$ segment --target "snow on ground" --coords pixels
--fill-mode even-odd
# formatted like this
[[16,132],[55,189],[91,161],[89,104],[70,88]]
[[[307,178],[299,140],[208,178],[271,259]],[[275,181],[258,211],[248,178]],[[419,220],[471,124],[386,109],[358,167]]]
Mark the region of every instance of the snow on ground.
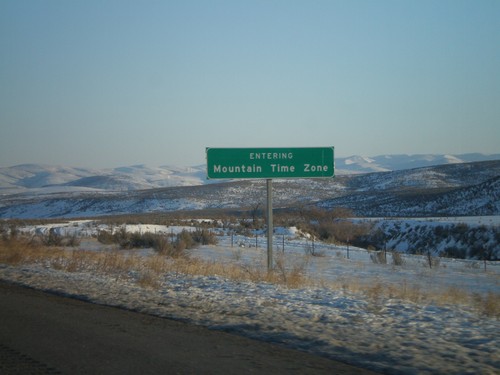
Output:
[[[276,256],[284,249],[285,258],[290,264],[303,261],[306,272],[316,283],[296,289],[265,283],[234,281],[218,276],[196,276],[165,274],[158,289],[140,288],[134,280],[89,273],[68,273],[40,266],[0,267],[0,278],[98,303],[116,306],[161,316],[184,320],[219,330],[223,330],[285,345],[390,374],[500,374],[500,322],[495,318],[481,315],[470,307],[449,304],[415,303],[376,293],[376,287],[417,285],[422,291],[444,289],[452,287],[483,295],[488,292],[498,294],[500,282],[500,267],[494,262],[489,262],[486,271],[472,261],[442,260],[438,268],[430,269],[425,266],[425,257],[407,256],[405,265],[375,264],[370,253],[362,249],[350,248],[347,259],[347,248],[314,243],[314,252],[323,256],[305,256],[311,251],[312,243],[296,237],[297,230],[280,228],[274,239]],[[217,262],[265,264],[265,238],[254,238],[225,235],[221,237],[219,245],[202,247],[191,252],[192,256],[213,260]],[[370,296],[349,288],[329,288],[329,281],[348,283],[368,282],[374,289]],[[84,221],[79,223],[68,223],[67,228],[95,230],[93,224]],[[168,233],[184,229],[167,227],[161,229]],[[153,252],[141,251],[145,257]],[[82,241],[82,247],[91,242]]]
[[[274,251],[275,256],[284,256],[290,266],[303,263],[307,275],[313,279],[326,282],[337,282],[370,285],[378,283],[388,286],[400,287],[411,286],[419,288],[426,292],[436,292],[454,288],[469,293],[500,292],[500,262],[487,262],[487,272],[484,271],[484,263],[476,261],[441,258],[438,266],[433,269],[429,268],[427,257],[405,254],[400,256],[405,264],[398,266],[394,266],[391,252],[386,254],[387,264],[375,264],[373,259],[377,254],[364,249],[342,246],[337,246],[315,243],[314,248],[317,256],[307,256],[313,246],[310,241],[300,240],[285,240],[285,253],[282,252],[282,239],[275,235],[274,244],[278,246]],[[267,251],[265,238],[261,236],[258,242],[259,248],[255,248],[255,238],[237,237],[233,239],[235,247],[231,247],[231,238],[227,237],[220,239],[220,246],[204,246],[195,250],[195,255],[203,259],[221,262],[238,262],[242,264],[266,264]],[[245,247],[236,247],[242,243]]]
[[496,215],[492,215],[490,216],[460,216],[438,217],[417,217],[413,218],[385,217],[361,218],[355,219],[358,221],[391,221],[409,223],[435,223],[436,225],[444,223],[451,223],[456,224],[460,223],[467,224],[473,226],[483,225],[490,226],[500,226],[500,216]]

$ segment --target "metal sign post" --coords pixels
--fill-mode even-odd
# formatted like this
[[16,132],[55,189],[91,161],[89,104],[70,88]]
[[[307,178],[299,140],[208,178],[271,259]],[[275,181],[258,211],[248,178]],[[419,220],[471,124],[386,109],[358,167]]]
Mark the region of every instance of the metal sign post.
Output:
[[267,179],[267,261],[268,271],[273,270],[273,231],[274,233],[273,224],[273,220],[272,197],[272,179]]

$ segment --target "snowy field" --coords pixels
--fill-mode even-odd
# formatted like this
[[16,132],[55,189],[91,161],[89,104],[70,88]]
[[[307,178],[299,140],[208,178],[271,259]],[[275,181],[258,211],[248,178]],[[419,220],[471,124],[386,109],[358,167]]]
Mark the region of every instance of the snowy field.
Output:
[[[485,271],[483,262],[442,259],[430,269],[427,257],[405,255],[403,265],[394,265],[390,252],[386,256],[387,264],[374,263],[375,253],[363,249],[340,247],[312,242],[299,236],[295,228],[278,228],[274,237],[275,257],[283,257],[287,266],[300,265],[311,282],[295,290],[274,284],[234,281],[218,276],[196,276],[165,274],[158,289],[142,288],[131,279],[126,280],[92,273],[69,273],[37,265],[16,267],[0,266],[0,278],[73,296],[95,302],[188,321],[216,329],[283,344],[389,374],[500,374],[500,323],[497,317],[484,315],[472,306],[453,303],[397,299],[382,290],[392,288],[410,288],[426,293],[468,293],[480,299],[488,295],[498,295],[500,290],[500,267],[497,262],[487,262]],[[189,255],[220,263],[266,266],[265,236],[254,237],[232,236],[220,230],[219,244],[191,250]],[[95,235],[99,229],[110,229],[91,220],[50,225],[61,234]],[[127,231],[178,233],[185,227],[143,226],[127,226]],[[108,251],[91,238],[82,240],[80,248],[98,251]],[[30,233],[47,231],[49,226],[19,228]],[[152,256],[153,250],[136,251],[144,257]],[[309,255],[313,249],[316,256]]]

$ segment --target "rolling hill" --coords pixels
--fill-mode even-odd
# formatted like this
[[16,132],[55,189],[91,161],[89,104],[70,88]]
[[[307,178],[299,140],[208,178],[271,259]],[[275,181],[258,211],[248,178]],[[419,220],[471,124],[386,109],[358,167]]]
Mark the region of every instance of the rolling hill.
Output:
[[[206,179],[206,165],[200,165],[192,167],[175,167],[171,166],[151,167],[144,165],[138,165],[106,169],[94,169],[36,164],[23,164],[15,166],[0,168],[0,194],[15,194],[19,193],[38,194],[42,193],[128,191],[180,186],[192,186],[218,182]],[[465,154],[461,155],[382,155],[371,158],[359,156],[353,156],[346,158],[335,158],[336,176],[350,174],[396,171],[423,167],[490,160],[500,160],[500,154],[493,155],[475,154]]]
[[[314,205],[327,208],[338,207],[347,207],[360,216],[500,215],[500,160],[468,163],[455,163],[429,167],[374,173],[341,175],[331,179],[275,180],[273,184],[273,206],[278,208]],[[71,190],[55,191],[34,188],[13,194],[3,194],[0,198],[0,218],[86,217],[119,214],[219,208],[248,208],[259,204],[265,206],[266,192],[265,181],[244,180],[221,183],[201,184],[199,170],[194,169],[190,171],[167,172],[168,176],[179,178],[198,176],[199,184],[141,189],[121,189],[105,190],[102,186],[117,187],[117,178],[81,176],[78,181],[88,190],[78,191]],[[142,167],[133,167],[141,171],[142,181],[154,181],[155,175],[147,175]],[[64,181],[64,187],[74,186],[75,182]],[[91,184],[102,188],[91,188]],[[164,181],[157,184],[168,184]]]

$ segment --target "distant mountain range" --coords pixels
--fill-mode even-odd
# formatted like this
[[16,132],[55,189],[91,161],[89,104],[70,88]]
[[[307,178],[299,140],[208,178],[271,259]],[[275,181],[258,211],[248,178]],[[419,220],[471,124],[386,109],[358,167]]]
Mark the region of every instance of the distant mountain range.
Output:
[[186,186],[199,185],[205,183],[205,166],[193,167],[158,167],[154,168],[143,165],[139,165],[109,169],[96,169],[78,168],[37,164],[25,164],[0,169],[0,194],[9,194],[26,192],[30,193],[110,191],[125,191],[176,186]]
[[[194,186],[217,182],[213,180],[207,181],[206,176],[206,165],[201,165],[190,167],[173,167],[169,166],[155,167],[149,167],[145,165],[138,165],[108,169],[98,169],[78,168],[37,164],[25,164],[16,166],[0,168],[0,195],[6,195],[22,193],[33,194],[72,192],[95,192],[128,191],[181,186]],[[500,160],[500,154],[487,155],[478,153],[455,155],[430,154],[412,155],[382,155],[373,157],[355,156],[344,158],[336,158],[335,163],[336,175],[394,171],[448,164],[453,164],[492,160]]]
[[[144,213],[207,209],[250,209],[256,206],[265,207],[265,180],[244,180],[203,184],[203,168],[188,171],[165,169],[163,178],[170,176],[170,180],[180,179],[186,185],[140,189],[115,189],[121,186],[149,186],[159,184],[157,170],[139,166],[121,170],[120,179],[113,175],[93,176],[84,176],[79,169],[60,169],[44,175],[45,169],[33,165],[30,173],[14,168],[18,174],[9,176],[11,182],[20,181],[24,190],[18,190],[18,193],[0,195],[0,218],[89,217],[107,215]],[[385,172],[360,173],[339,175],[332,179],[295,179],[276,180],[273,184],[273,204],[275,208],[298,208],[310,205],[327,208],[342,207],[351,209],[356,215],[377,217],[392,216],[459,216],[500,215],[500,160],[466,163],[454,163]],[[34,187],[44,180],[47,187]],[[52,188],[62,188],[69,189],[55,192]],[[65,178],[71,174],[75,177],[72,181]],[[85,185],[85,190],[71,190]],[[114,185],[121,180],[125,180],[123,185]],[[127,173],[130,181],[125,185]],[[148,170],[156,173],[147,174]],[[191,181],[191,186],[184,181]],[[192,179],[185,180],[186,175]]]
[[473,162],[493,160],[500,160],[500,154],[492,154],[470,153],[468,154],[453,155],[441,154],[424,154],[408,155],[404,154],[390,155],[382,155],[373,157],[353,156],[345,158],[336,158],[336,174],[362,173],[394,171],[448,164],[452,164]]

